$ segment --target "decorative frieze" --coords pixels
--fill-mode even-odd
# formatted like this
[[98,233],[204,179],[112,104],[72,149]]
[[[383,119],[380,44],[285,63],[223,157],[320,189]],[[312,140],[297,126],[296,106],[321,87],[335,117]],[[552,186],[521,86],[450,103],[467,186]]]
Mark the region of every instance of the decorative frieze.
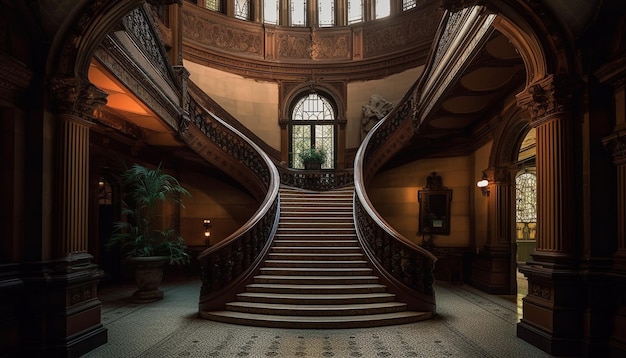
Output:
[[408,17],[402,21],[398,21],[382,26],[365,26],[363,29],[363,52],[365,58],[387,55],[394,52],[400,52],[419,43],[432,39],[437,29],[441,19],[441,9],[435,9],[430,11],[424,11],[417,16]]

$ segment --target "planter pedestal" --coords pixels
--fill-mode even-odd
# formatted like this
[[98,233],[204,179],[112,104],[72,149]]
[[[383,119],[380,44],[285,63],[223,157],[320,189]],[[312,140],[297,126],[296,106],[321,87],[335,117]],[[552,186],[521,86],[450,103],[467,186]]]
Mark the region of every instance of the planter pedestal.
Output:
[[165,294],[159,288],[162,280],[164,267],[168,260],[168,257],[164,256],[154,256],[152,257],[136,257],[130,258],[130,262],[134,265],[135,271],[135,280],[138,287],[138,290],[134,292],[132,296],[133,302],[140,303],[147,303],[156,301],[162,299]]

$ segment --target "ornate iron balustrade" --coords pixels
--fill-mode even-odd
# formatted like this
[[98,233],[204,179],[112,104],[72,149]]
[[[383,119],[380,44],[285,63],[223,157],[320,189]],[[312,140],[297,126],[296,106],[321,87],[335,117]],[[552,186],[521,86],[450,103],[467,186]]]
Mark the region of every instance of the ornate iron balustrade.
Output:
[[309,190],[322,191],[332,190],[354,184],[353,169],[343,170],[301,170],[282,167],[278,167],[279,170],[282,184],[290,186]]
[[267,251],[278,224],[280,179],[277,168],[261,148],[230,125],[211,113],[198,102],[195,91],[190,91],[185,106],[190,116],[181,123],[180,136],[189,146],[207,160],[238,181],[262,201],[258,210],[241,228],[224,240],[199,254],[202,282],[199,305],[200,311],[223,309],[223,305],[236,294],[236,288],[250,278]]
[[399,299],[407,303],[410,309],[435,312],[436,306],[433,287],[434,277],[433,272],[436,259],[431,253],[404,237],[389,226],[373,207],[366,192],[366,183],[374,176],[381,166],[408,142],[413,134],[413,117],[415,92],[417,87],[417,83],[407,93],[399,105],[373,128],[363,142],[355,158],[354,170],[355,176],[354,216],[357,235],[367,255],[382,278]]

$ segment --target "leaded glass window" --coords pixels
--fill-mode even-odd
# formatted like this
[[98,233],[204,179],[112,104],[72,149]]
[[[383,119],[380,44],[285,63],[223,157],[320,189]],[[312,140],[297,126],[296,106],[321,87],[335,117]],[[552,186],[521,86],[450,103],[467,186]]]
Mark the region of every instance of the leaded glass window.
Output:
[[516,176],[516,218],[518,235],[518,239],[529,240],[535,239],[535,233],[537,217],[536,202],[536,174],[526,171],[525,171]]
[[264,0],[263,4],[264,8],[264,22],[268,24],[278,25],[279,17],[279,0]]
[[292,26],[306,26],[306,10],[307,12],[306,0],[290,0],[291,11],[290,24]]
[[316,93],[311,93],[299,100],[293,108],[291,116],[291,167],[299,169],[305,168],[299,156],[302,151],[309,148],[316,148],[323,149],[327,154],[325,162],[322,165],[322,169],[330,169],[334,167],[335,147],[335,134],[336,122],[335,109],[331,103],[327,98]]
[[210,10],[217,11],[221,11],[220,4],[220,0],[205,0],[205,7]]
[[360,22],[364,21],[363,20],[363,0],[349,0],[347,1],[348,13],[348,24],[352,24]]
[[416,0],[403,0],[402,5],[402,10],[405,11],[409,10],[416,7]]
[[375,3],[375,18],[378,19],[386,17],[390,15],[391,8],[390,10],[390,0],[376,0]]
[[318,0],[318,18],[320,27],[324,27],[333,26],[335,22],[335,0]]
[[241,19],[244,20],[249,20],[249,14],[250,0],[234,0],[235,2],[235,18]]

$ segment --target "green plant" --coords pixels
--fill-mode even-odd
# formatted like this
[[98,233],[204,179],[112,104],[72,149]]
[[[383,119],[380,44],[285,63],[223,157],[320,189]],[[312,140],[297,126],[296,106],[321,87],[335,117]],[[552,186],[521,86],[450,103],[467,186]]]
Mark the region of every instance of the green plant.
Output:
[[300,158],[303,163],[321,163],[325,162],[327,154],[326,150],[323,148],[309,147],[311,148],[303,148],[298,154]]
[[123,253],[130,257],[167,256],[171,264],[185,264],[189,262],[187,247],[182,237],[171,227],[164,230],[159,229],[160,223],[155,216],[155,212],[159,204],[168,203],[176,206],[183,207],[182,196],[190,196],[189,192],[172,176],[162,172],[160,164],[156,169],[151,169],[135,164],[130,168],[124,171],[121,176],[123,180],[123,190],[122,213],[126,220],[114,222],[114,232],[107,244],[109,248],[119,245]]

